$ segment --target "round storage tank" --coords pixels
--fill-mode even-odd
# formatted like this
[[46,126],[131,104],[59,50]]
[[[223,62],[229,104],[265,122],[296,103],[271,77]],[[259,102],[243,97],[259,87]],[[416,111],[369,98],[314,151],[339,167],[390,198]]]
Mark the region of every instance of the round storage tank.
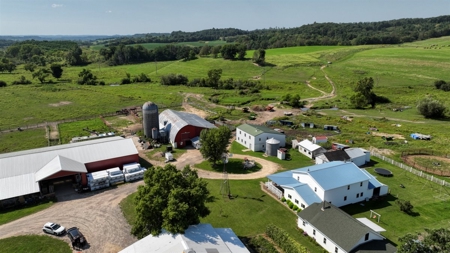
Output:
[[266,155],[271,156],[277,156],[277,153],[280,143],[281,142],[273,138],[266,140]]
[[145,102],[142,108],[143,120],[144,135],[148,138],[151,137],[153,138],[152,133],[152,129],[154,128],[159,129],[159,120],[158,109],[157,105],[152,102]]
[[153,128],[152,131],[152,139],[158,139],[158,136],[159,132],[157,128]]

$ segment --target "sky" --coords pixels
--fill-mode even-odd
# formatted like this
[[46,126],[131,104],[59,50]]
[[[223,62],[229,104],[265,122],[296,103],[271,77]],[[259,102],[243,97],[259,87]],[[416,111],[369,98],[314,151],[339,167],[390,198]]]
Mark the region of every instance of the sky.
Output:
[[235,28],[246,30],[281,27],[290,28],[313,23],[332,22],[336,23],[380,21],[404,18],[421,18],[450,15],[450,0],[0,0],[0,35],[129,35],[139,33],[169,33],[173,31],[182,31],[191,32],[214,28]]

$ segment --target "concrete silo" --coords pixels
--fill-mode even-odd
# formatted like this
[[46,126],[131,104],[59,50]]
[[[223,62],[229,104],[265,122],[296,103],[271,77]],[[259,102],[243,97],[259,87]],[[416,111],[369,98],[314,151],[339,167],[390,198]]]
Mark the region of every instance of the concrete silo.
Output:
[[154,137],[152,135],[152,129],[154,128],[159,129],[159,120],[158,109],[157,105],[152,102],[145,102],[142,108],[143,119],[143,123],[144,135],[148,138]]
[[273,138],[266,140],[266,155],[271,156],[277,156],[277,151],[280,145],[280,141],[277,140]]

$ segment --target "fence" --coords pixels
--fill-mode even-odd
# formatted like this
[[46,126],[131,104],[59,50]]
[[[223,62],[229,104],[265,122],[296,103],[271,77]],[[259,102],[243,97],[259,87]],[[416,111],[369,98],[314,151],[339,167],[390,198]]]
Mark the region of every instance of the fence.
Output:
[[409,172],[420,177],[425,178],[425,179],[433,182],[443,186],[450,187],[450,183],[444,180],[434,177],[436,176],[426,174],[423,171],[417,170],[411,167],[393,160],[375,152],[372,149],[371,154],[374,156],[381,159],[386,162],[391,163],[391,164]]
[[266,186],[268,190],[278,197],[280,200],[283,196],[283,194],[281,190],[280,190],[275,186],[274,186],[272,182],[265,182],[265,186]]

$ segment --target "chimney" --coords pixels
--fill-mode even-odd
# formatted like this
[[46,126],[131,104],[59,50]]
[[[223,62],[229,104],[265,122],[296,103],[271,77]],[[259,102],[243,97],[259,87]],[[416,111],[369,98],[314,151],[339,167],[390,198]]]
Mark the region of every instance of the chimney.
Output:
[[321,210],[321,211],[325,211],[325,200],[321,203],[323,203]]

